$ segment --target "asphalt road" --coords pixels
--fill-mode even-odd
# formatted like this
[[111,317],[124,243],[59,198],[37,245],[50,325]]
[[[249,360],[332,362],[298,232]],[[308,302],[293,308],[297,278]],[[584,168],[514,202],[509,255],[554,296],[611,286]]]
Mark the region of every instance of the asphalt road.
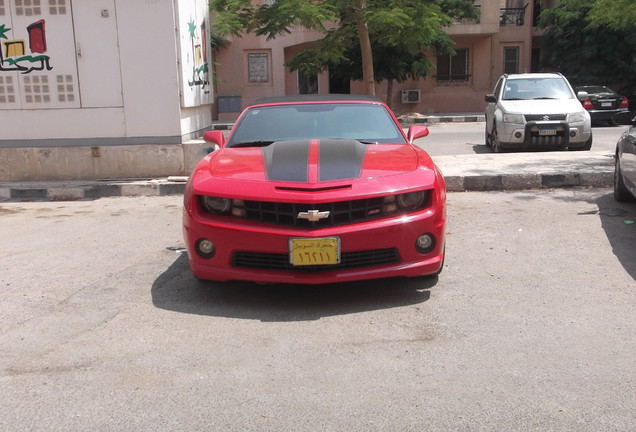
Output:
[[0,203],[0,288],[0,431],[344,431],[495,431],[633,431],[636,420],[636,320],[636,204],[615,204],[609,189],[562,189],[534,191],[448,194],[447,262],[439,279],[389,280],[315,287],[244,284],[199,284],[189,273],[180,232],[180,197],[103,198],[96,201]]
[[[441,156],[467,154],[490,153],[490,148],[485,145],[484,132],[485,122],[468,122],[466,123],[434,123],[427,125],[431,133],[426,137],[418,139],[414,142],[424,149],[432,156]],[[624,126],[594,126],[593,131],[593,142],[592,151],[607,151],[609,155],[614,153],[616,144],[620,135],[628,128]]]

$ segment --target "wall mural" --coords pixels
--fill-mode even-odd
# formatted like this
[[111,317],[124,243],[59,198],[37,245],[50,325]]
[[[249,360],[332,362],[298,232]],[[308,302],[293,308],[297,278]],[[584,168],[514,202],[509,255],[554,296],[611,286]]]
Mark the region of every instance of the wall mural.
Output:
[[209,77],[207,51],[205,20],[202,22],[199,30],[200,32],[197,36],[197,27],[193,21],[188,23],[189,32],[192,43],[192,58],[194,59],[192,67],[192,77],[188,81],[188,86],[201,86],[204,91],[209,92]]
[[4,39],[0,51],[0,71],[17,71],[27,75],[33,71],[52,70],[50,63],[50,57],[44,54],[47,50],[45,28],[45,20],[42,19],[31,24],[26,27],[27,33],[29,38],[28,45],[30,53],[26,52],[26,41],[22,39],[9,40],[7,33],[12,30],[4,24],[0,24],[0,40]]
[[182,106],[187,107],[194,107],[212,103],[212,92],[210,71],[211,51],[209,44],[209,12],[207,0],[182,0],[177,3],[180,41],[179,51],[181,70],[181,83]]

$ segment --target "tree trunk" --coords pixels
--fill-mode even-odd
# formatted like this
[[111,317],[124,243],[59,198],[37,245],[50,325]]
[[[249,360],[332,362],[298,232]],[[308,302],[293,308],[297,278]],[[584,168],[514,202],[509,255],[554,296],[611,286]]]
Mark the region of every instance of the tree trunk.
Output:
[[366,0],[357,0],[358,15],[357,26],[361,51],[362,65],[363,81],[365,89],[365,94],[371,95],[375,96],[375,83],[373,63],[372,53],[369,33],[366,21],[364,17],[364,13],[366,9]]
[[386,102],[388,107],[392,109],[392,103],[393,83],[393,79],[389,78],[387,81],[387,87]]

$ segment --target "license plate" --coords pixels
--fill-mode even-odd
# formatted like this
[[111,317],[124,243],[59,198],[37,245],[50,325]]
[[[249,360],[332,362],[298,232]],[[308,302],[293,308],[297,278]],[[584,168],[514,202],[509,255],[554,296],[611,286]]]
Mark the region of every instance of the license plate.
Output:
[[601,103],[601,107],[610,107],[612,106],[612,102],[610,101],[600,101]]
[[539,135],[542,136],[553,136],[557,134],[556,128],[541,128],[543,129],[539,129]]
[[331,265],[340,263],[340,239],[337,237],[327,237],[323,238],[289,238],[289,251],[290,263],[294,266],[323,265]]

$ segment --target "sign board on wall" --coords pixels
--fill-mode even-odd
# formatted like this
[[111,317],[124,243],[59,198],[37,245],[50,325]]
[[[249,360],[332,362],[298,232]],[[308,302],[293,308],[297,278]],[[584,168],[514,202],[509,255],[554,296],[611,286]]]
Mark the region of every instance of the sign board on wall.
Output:
[[178,22],[181,90],[181,106],[186,107],[194,107],[213,103],[211,64],[210,29],[208,0],[181,0],[177,2],[178,8]]

